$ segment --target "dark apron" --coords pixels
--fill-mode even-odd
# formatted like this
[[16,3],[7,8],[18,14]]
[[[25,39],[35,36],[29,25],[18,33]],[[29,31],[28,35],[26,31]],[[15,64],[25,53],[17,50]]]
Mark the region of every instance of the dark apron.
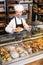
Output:
[[[15,32],[14,33],[16,39],[20,39],[21,40],[24,33],[23,31],[19,32],[21,33]],[[17,24],[17,21],[15,16],[15,20],[16,28],[19,27],[24,28],[22,18],[21,20],[21,24]]]

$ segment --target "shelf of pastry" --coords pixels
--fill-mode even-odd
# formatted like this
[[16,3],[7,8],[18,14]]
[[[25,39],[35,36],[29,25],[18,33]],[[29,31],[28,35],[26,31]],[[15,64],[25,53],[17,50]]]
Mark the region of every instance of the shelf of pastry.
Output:
[[16,15],[14,13],[10,13],[12,14],[9,14],[9,18],[11,18]]
[[0,13],[4,13],[5,11],[6,10],[2,7],[0,7]]
[[[35,61],[39,59],[42,59],[43,57],[43,37],[39,37],[35,38],[34,39],[32,38],[31,40],[27,39],[29,40],[25,40],[22,42],[23,41],[9,43],[8,45],[8,43],[4,44],[2,44],[0,45],[1,55],[2,61],[2,65],[13,65],[11,64],[15,65],[19,65],[20,63],[24,64],[29,63]],[[16,45],[16,43],[17,43],[17,44]],[[11,47],[12,47],[12,48],[11,49]],[[22,49],[22,50],[21,51],[21,49]],[[3,52],[4,52],[4,53],[3,54]]]
[[35,11],[34,12],[39,15],[43,15],[43,12],[39,12]]
[[6,20],[1,20],[0,18],[0,23],[4,23],[5,21]]
[[0,27],[5,27],[5,23],[0,23]]
[[5,17],[5,13],[0,13],[0,18],[1,18]]
[[4,30],[0,30],[0,34],[2,32],[4,32]]
[[0,3],[0,7],[3,7],[5,5],[1,4]]
[[34,6],[34,12],[36,12],[38,14],[43,15],[43,9],[39,8],[35,8]]
[[31,1],[20,1],[21,5],[22,4],[24,3],[25,5],[25,3],[30,4],[33,2]]
[[14,7],[15,4],[12,4],[8,3],[8,7]]
[[30,55],[30,58],[29,56],[21,58],[18,58],[12,61],[4,63],[2,63],[2,65],[6,65],[6,64],[10,65],[14,64],[12,65],[17,65],[30,63],[37,60],[42,59],[43,59],[43,52],[39,54],[36,54]]
[[[23,14],[28,14],[26,13],[30,14],[30,11],[29,10],[25,10],[24,9]],[[15,15],[15,10],[9,9],[9,13],[13,13],[12,14],[14,13]]]
[[[9,16],[9,18],[12,18],[10,19],[14,18],[15,14],[16,13],[10,13]],[[22,15],[22,16],[31,14],[29,13],[24,12]],[[28,20],[28,17],[27,18]]]
[[15,4],[15,0],[8,0],[8,5],[10,3],[11,4]]
[[6,1],[0,1],[0,7],[4,7],[4,2]]
[[38,9],[39,13],[43,13],[43,9],[39,8]]
[[39,15],[43,15],[43,13],[36,13]]
[[35,0],[35,2],[43,2],[43,0]]

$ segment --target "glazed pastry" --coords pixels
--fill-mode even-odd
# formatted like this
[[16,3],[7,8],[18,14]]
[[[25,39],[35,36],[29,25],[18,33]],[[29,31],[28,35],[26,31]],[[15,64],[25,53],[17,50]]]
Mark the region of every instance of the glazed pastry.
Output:
[[12,59],[9,53],[3,48],[1,48],[1,50],[2,62],[11,61]]
[[28,46],[32,46],[32,42],[27,41],[22,44],[24,48],[25,47],[26,48]]
[[2,56],[2,62],[6,62],[6,60],[5,56]]

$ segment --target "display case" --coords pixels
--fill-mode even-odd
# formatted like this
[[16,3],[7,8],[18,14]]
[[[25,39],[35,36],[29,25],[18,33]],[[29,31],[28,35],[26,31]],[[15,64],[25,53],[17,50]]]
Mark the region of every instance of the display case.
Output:
[[0,55],[1,63],[0,64],[5,65],[18,65],[23,64],[21,65],[25,64],[35,61],[39,59],[43,59],[43,34],[37,35],[35,36],[30,33],[26,31],[23,31],[25,32],[21,32],[24,34],[18,33],[16,37],[13,33],[12,35],[10,34],[9,34],[5,35],[7,34],[0,36]]

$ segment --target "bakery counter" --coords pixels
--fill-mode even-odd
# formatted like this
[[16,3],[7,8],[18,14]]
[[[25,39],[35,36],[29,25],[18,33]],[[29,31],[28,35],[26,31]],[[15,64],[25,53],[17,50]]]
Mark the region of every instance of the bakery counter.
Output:
[[33,37],[35,37],[43,35],[43,29],[40,30],[39,28],[33,26],[33,30],[30,32],[29,32],[25,30],[24,31],[20,33],[15,33],[17,34],[13,33],[15,34],[8,34],[0,35],[0,44],[8,42],[17,41],[19,41],[32,38]]
[[32,37],[20,40],[20,41],[7,42],[2,44],[0,44],[0,45],[1,59],[2,65],[18,65],[23,64],[21,65],[25,64],[35,61],[39,59],[43,59],[43,35],[40,36]]
[[31,32],[29,32],[25,30],[20,33],[8,34],[0,35],[0,44],[8,42],[19,41],[26,39],[31,37]]

